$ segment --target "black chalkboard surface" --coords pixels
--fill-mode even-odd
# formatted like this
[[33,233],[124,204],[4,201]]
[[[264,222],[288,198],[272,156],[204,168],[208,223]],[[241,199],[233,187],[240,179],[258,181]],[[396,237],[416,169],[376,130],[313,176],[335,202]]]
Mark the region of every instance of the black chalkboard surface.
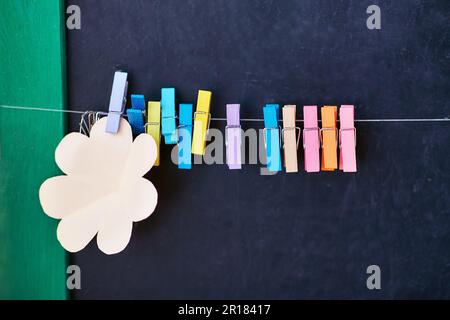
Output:
[[[262,299],[335,298],[450,298],[450,122],[365,122],[358,124],[358,171],[355,175],[335,172],[260,175],[260,165],[245,165],[241,171],[229,171],[225,165],[197,165],[190,171],[180,171],[170,160],[171,147],[162,146],[161,167],[152,169],[148,177],[159,191],[159,203],[156,211],[148,220],[135,224],[131,241],[124,253],[113,256],[102,255],[93,241],[84,251],[71,256],[71,263],[80,265],[82,272],[82,290],[72,292],[75,299],[99,298]],[[142,93],[150,100],[159,100],[161,87],[176,87],[177,102],[195,102],[198,89],[208,89],[213,92],[212,115],[224,118],[226,103],[240,103],[242,118],[261,118],[264,103],[298,104],[297,116],[301,118],[301,106],[355,104],[357,119],[416,118],[444,118],[450,115],[450,47],[449,26],[450,2],[446,0],[339,1],[325,0],[199,0],[181,1],[69,0],[66,4],[78,4],[82,10],[81,29],[67,32],[69,106],[76,110],[107,110],[114,71],[119,68],[129,72],[129,93]],[[366,27],[367,7],[373,4],[381,6],[382,30],[370,30]],[[381,267],[381,290],[368,290],[366,269],[370,264]],[[70,130],[78,130],[79,115],[70,119]],[[243,128],[262,128],[262,123],[242,123]],[[225,122],[212,122],[211,126],[223,130]]]

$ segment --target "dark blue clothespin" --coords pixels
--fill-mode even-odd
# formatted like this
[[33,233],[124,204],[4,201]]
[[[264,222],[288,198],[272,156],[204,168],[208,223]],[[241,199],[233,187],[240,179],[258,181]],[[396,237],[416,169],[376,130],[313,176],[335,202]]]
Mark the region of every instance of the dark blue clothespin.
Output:
[[144,95],[134,94],[132,95],[131,96],[131,104],[133,109],[137,109],[143,111],[145,110],[145,99]]
[[143,133],[144,133],[144,117],[145,103],[145,99],[144,95],[138,95],[132,94],[131,99],[132,108],[128,109],[127,112],[128,120],[132,128],[133,134],[137,135]]

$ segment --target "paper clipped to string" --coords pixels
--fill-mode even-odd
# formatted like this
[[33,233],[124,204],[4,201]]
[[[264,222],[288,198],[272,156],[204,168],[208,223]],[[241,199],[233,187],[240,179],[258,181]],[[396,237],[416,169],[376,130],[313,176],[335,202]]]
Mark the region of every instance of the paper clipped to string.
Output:
[[71,133],[64,137],[56,149],[55,156],[56,163],[65,175],[49,178],[41,186],[39,192],[40,202],[45,213],[52,218],[61,219],[57,228],[57,237],[62,246],[69,252],[79,252],[96,236],[99,249],[106,254],[114,254],[124,250],[131,238],[133,223],[147,218],[155,209],[159,197],[153,183],[142,177],[152,168],[157,156],[157,148],[154,140],[150,134],[141,134],[133,142],[131,126],[122,118],[116,134],[106,133],[108,119],[105,117],[96,122],[92,129],[89,137],[79,133]]

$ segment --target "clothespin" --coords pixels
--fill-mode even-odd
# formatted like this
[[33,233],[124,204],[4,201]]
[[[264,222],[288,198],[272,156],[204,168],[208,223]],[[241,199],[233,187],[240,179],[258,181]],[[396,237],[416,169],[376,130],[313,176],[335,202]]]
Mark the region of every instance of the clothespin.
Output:
[[354,125],[354,105],[344,105],[340,107],[340,128],[339,132],[340,148],[340,169],[346,172],[357,172],[356,155],[356,129]]
[[131,104],[133,109],[144,111],[145,109],[145,99],[144,95],[134,94],[132,94],[131,97]]
[[197,102],[196,111],[194,114],[194,127],[193,131],[192,152],[194,154],[200,155],[204,155],[206,140],[207,131],[209,128],[210,118],[211,120],[210,110],[211,98],[212,94],[210,91],[198,90],[198,98]]
[[267,166],[268,170],[272,172],[281,171],[282,167],[281,161],[280,140],[280,132],[278,123],[279,115],[279,104],[267,104],[263,109],[264,118],[264,122],[265,126],[264,131],[265,142],[267,158]]
[[320,172],[319,146],[320,147],[319,133],[317,113],[317,106],[304,106],[303,110],[304,116],[303,144],[304,149],[305,167],[305,172]]
[[322,127],[320,131],[321,144],[322,150],[322,171],[333,171],[338,168],[337,155],[338,138],[337,123],[337,106],[325,106],[321,108],[322,122]]
[[162,134],[165,140],[165,144],[177,144],[176,125],[175,100],[175,88],[161,88],[161,99],[162,121]]
[[146,133],[151,135],[155,141],[157,148],[157,157],[154,166],[159,166],[160,162],[160,143],[161,133],[160,129],[161,121],[161,106],[159,101],[148,101],[147,117],[147,121],[148,121],[145,125]]
[[144,132],[144,115],[143,113],[145,105],[145,99],[144,95],[137,95],[133,94],[131,97],[131,102],[132,108],[127,110],[128,120],[132,128],[133,133],[136,135],[140,134]]
[[125,72],[116,71],[118,72],[115,72],[112,89],[110,100],[108,115],[107,119],[106,132],[111,133],[117,133],[119,128],[121,116],[125,108],[126,102],[126,98],[128,86],[127,75],[129,75]]
[[[282,132],[284,153],[284,163],[286,168],[286,172],[290,173],[293,172],[298,172],[298,164],[297,153],[299,141],[301,133],[301,129],[296,126],[296,105],[285,105],[282,110],[283,116],[283,128]],[[298,134],[296,134],[296,130],[298,130]]]
[[192,104],[191,104],[179,104],[179,115],[178,138],[178,169],[191,169],[192,165],[191,155],[192,133],[193,106]]
[[227,164],[230,170],[237,169],[241,169],[241,136],[240,113],[240,104],[227,104],[226,108],[227,114],[227,125],[225,129],[226,132],[225,139],[226,148]]

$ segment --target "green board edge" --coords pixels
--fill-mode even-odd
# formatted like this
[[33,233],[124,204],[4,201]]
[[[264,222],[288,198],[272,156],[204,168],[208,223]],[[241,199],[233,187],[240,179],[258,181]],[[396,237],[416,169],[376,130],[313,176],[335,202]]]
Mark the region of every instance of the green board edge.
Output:
[[[65,121],[63,113],[5,109],[0,107],[0,299],[67,299],[66,280],[67,255],[56,239],[56,230],[57,222],[44,214],[39,203],[38,192],[40,185],[46,178],[60,174],[54,160],[54,151],[65,132]],[[5,105],[64,109],[66,96],[65,69],[65,37],[64,0],[0,0],[0,104]]]

